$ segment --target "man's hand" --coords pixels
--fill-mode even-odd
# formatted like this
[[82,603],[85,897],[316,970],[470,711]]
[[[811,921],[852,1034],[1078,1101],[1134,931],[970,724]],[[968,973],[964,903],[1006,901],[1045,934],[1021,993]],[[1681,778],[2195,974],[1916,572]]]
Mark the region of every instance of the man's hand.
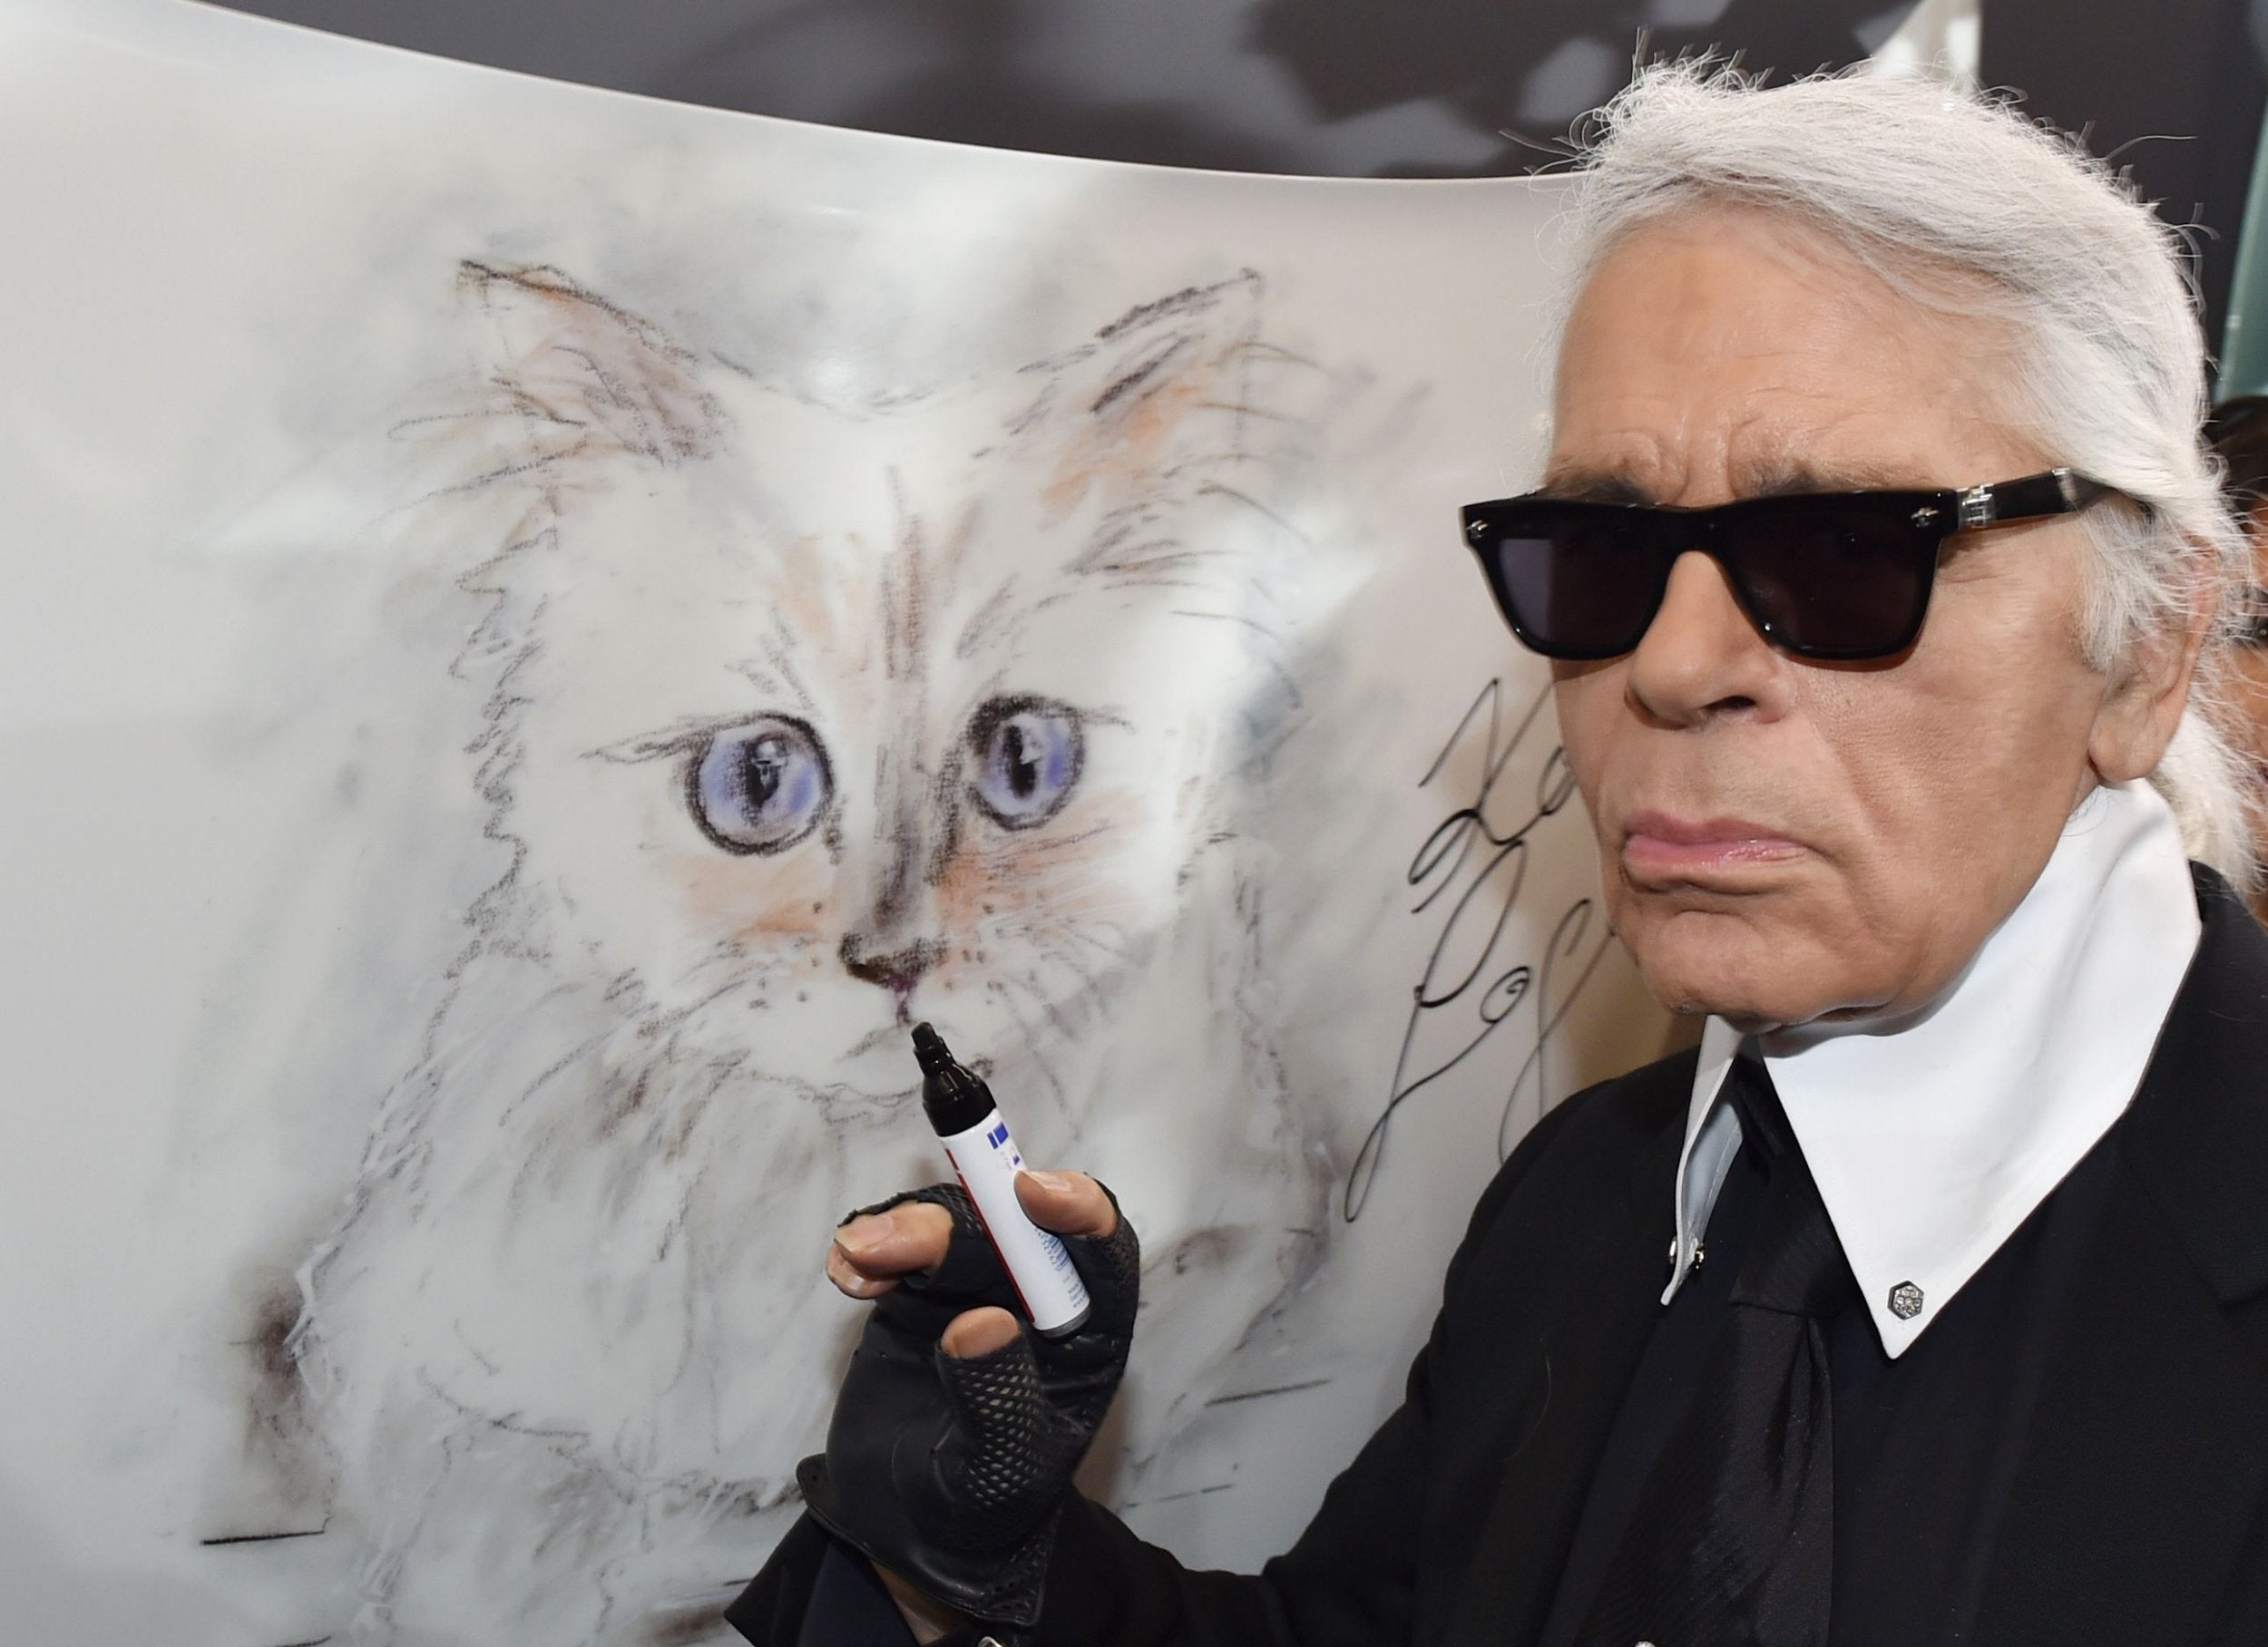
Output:
[[[935,1276],[944,1261],[953,1232],[953,1215],[934,1203],[900,1200],[875,1211],[857,1213],[836,1230],[825,1266],[829,1279],[849,1298],[870,1301],[891,1290],[908,1275]],[[1095,1180],[1085,1174],[1026,1171],[1017,1174],[1017,1194],[1026,1211],[1040,1227],[1065,1235],[1107,1238],[1116,1231],[1119,1214],[1111,1198]],[[950,1350],[957,1355],[978,1354],[1003,1344],[1015,1323],[1012,1318],[997,1337],[974,1348]],[[983,1317],[993,1312],[980,1309],[969,1313]]]
[[1088,1321],[1060,1340],[1030,1335],[1007,1307],[1015,1293],[963,1191],[940,1184],[853,1216],[837,1232],[826,1261],[828,1276],[848,1297],[878,1301],[842,1388],[825,1456],[807,1461],[798,1474],[814,1515],[874,1561],[919,1641],[947,1633],[956,1613],[1012,1626],[1035,1622],[1048,1558],[1070,1476],[1100,1422],[1123,1370],[1139,1291],[1139,1246],[1106,1188],[1081,1174],[1024,1173],[1018,1180],[1018,1195],[1034,1222],[1061,1234],[1093,1300]]

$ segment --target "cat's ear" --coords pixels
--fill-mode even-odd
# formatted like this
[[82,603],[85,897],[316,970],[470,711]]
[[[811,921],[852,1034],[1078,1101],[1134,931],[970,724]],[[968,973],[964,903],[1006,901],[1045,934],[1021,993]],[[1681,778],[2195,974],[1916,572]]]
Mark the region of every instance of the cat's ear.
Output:
[[1012,425],[1012,441],[1038,460],[1048,512],[1059,521],[1088,506],[1101,508],[1105,538],[1114,538],[1129,512],[1147,518],[1230,488],[1258,502],[1306,460],[1333,382],[1328,371],[1261,336],[1261,276],[1249,270],[1210,286],[1193,286],[1131,308],[1073,352],[1024,368],[1038,388]]
[[1088,345],[1025,370],[1041,380],[1037,396],[1015,424],[1019,437],[1041,439],[1050,448],[1049,501],[1064,513],[1098,491],[1106,509],[1133,492],[1153,492],[1160,481],[1233,460],[1256,412],[1255,378],[1269,376],[1285,360],[1257,340],[1262,278],[1248,270],[1227,281],[1187,288],[1138,307],[1099,330]]
[[702,455],[712,448],[722,424],[722,411],[699,381],[697,361],[650,324],[607,302],[550,267],[499,268],[467,260],[460,266],[459,290],[488,324],[490,382],[507,398],[509,410],[529,421],[539,445],[554,452],[616,453],[669,463]]

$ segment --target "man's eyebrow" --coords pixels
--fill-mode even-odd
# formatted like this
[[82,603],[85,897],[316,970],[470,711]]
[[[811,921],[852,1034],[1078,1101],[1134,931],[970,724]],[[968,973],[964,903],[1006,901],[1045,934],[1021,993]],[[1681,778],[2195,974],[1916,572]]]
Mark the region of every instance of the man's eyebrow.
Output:
[[1860,461],[1826,462],[1795,461],[1757,465],[1736,476],[1739,497],[1752,499],[1877,490],[1938,490],[1941,483],[1918,479],[1916,470],[1909,464]]
[[[1912,464],[1862,460],[1778,460],[1741,466],[1735,474],[1735,500],[1748,500],[1874,490],[1937,490],[1941,482],[1921,480]],[[1616,504],[1655,505],[1658,501],[1651,490],[1618,470],[1569,468],[1548,473],[1540,489],[1540,495],[1567,501]]]
[[1548,473],[1540,488],[1540,495],[1566,501],[1620,504],[1649,505],[1656,501],[1651,491],[1621,473],[1608,470],[1589,471],[1570,468]]

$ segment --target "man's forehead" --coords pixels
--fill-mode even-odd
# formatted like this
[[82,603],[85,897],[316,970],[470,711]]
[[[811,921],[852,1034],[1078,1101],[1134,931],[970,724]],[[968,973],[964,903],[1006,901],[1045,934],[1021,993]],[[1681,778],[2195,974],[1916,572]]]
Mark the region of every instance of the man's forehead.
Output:
[[2016,448],[2032,445],[2002,414],[2012,366],[2002,326],[1987,315],[1927,302],[1860,262],[1850,250],[1776,213],[1706,208],[1632,232],[1594,268],[1561,339],[1547,488],[1569,495],[1665,502],[1701,502],[1801,492],[1968,485],[2003,475]]

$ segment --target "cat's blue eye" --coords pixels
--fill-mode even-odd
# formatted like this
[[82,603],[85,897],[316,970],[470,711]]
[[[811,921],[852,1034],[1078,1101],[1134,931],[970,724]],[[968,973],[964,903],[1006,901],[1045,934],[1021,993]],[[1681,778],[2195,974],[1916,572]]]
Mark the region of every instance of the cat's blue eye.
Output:
[[1084,743],[1078,714],[1066,705],[1041,698],[1021,697],[992,699],[981,709],[971,724],[972,792],[980,805],[995,821],[1008,829],[1026,829],[1043,823],[1059,812],[1080,777]]
[[772,853],[792,846],[812,833],[826,814],[832,789],[831,772],[823,745],[809,726],[788,717],[768,716],[714,734],[701,750],[690,774],[689,800],[697,822],[716,844],[735,853]]

